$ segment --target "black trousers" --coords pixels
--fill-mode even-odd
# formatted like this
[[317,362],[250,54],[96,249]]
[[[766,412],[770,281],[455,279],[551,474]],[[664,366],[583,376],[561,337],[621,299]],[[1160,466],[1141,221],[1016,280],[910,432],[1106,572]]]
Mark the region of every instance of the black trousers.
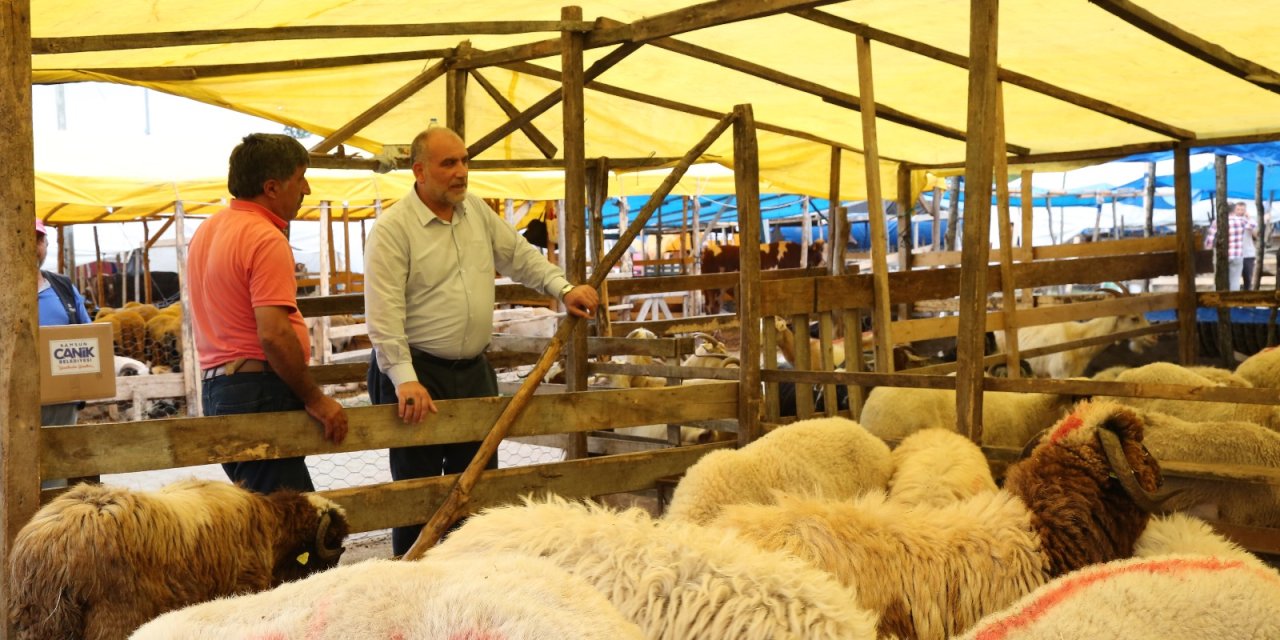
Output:
[[[498,396],[498,390],[495,372],[483,354],[469,360],[447,360],[414,350],[413,355],[413,366],[419,380],[434,400],[456,399]],[[394,448],[389,450],[391,476],[395,480],[430,477],[460,473],[468,466],[480,449],[480,441]],[[375,352],[372,356],[367,379],[371,404],[394,404],[398,402],[395,387],[389,378],[378,369]],[[394,528],[392,532],[393,554],[403,555],[415,542],[423,526],[419,524]],[[493,456],[486,464],[487,469],[497,469],[497,457]],[[424,519],[431,515],[424,512]]]
[[[204,381],[202,397],[205,416],[303,410],[305,405],[278,375],[272,372],[258,372],[220,376]],[[288,488],[303,492],[315,491],[304,457],[224,463],[222,467],[230,479],[250,490],[265,494],[281,488]]]

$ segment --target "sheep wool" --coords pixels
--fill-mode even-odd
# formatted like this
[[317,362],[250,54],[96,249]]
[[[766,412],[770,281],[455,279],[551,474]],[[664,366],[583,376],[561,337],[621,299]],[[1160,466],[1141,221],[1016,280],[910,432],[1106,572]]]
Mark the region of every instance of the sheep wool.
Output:
[[[957,427],[956,393],[952,390],[924,389],[892,387],[877,387],[868,395],[860,418],[864,427],[873,434],[886,439],[901,439],[922,429],[939,428],[955,431]],[[1062,418],[1071,406],[1070,398],[1058,395],[1003,392],[985,392],[983,398],[983,444],[994,446],[1020,448],[1033,436]]]
[[1271,640],[1280,637],[1280,577],[1273,571],[1236,560],[1190,555],[1176,555],[1153,558],[1136,558],[1115,561],[1075,571],[1050,582],[1003,611],[987,616],[958,640],[1060,640],[1064,638],[1124,638],[1128,640]]
[[[224,482],[186,480],[149,493],[93,484],[80,484],[40,509],[14,539],[9,568],[9,584],[23,586],[15,591],[9,609],[20,639],[70,638],[122,639],[143,623],[166,611],[224,596],[263,590],[336,564],[348,526],[341,508],[324,498],[283,491],[263,496]],[[323,532],[323,548],[316,543]]]
[[[1244,421],[1256,423],[1275,430],[1280,430],[1280,408],[1266,405],[1139,398],[1106,398],[1114,401],[1144,410],[1165,413],[1185,420],[1205,422],[1221,422]],[[1203,387],[1230,386],[1189,369],[1173,363],[1159,362],[1128,370],[1115,377],[1118,382],[1169,384]]]
[[1145,558],[1182,554],[1209,556],[1226,560],[1237,560],[1251,566],[1266,568],[1266,564],[1245,549],[1221,536],[1202,520],[1183,513],[1174,513],[1169,515],[1153,517],[1135,543],[1134,557]]
[[138,629],[132,640],[223,640],[229,638],[265,638],[323,640],[398,638],[425,640],[491,639],[496,640],[643,640],[639,627],[625,619],[592,585],[565,572],[549,560],[515,553],[493,553],[411,562],[371,560],[336,568],[266,592],[212,601],[165,614]]
[[725,533],[691,525],[655,521],[637,508],[619,512],[553,497],[545,501],[490,509],[470,518],[425,557],[429,561],[468,554],[512,551],[548,558],[562,568],[594,585],[626,618],[638,624],[646,637],[652,640],[858,640],[875,638],[876,616],[856,606],[856,595],[829,575],[783,554],[745,549],[750,545]]
[[978,494],[997,490],[989,465],[980,448],[956,432],[942,429],[927,429],[908,436],[891,453],[893,469],[888,485],[890,500],[912,505],[943,506]]
[[1258,352],[1249,357],[1237,366],[1235,373],[1250,382],[1256,387],[1267,388],[1280,388],[1280,348],[1272,347]]
[[708,524],[725,505],[741,503],[772,504],[776,492],[821,496],[834,500],[850,499],[866,491],[884,491],[891,471],[889,446],[856,423],[845,418],[817,418],[797,422],[779,428],[741,449],[711,451],[688,469],[674,491],[667,515],[669,520]]

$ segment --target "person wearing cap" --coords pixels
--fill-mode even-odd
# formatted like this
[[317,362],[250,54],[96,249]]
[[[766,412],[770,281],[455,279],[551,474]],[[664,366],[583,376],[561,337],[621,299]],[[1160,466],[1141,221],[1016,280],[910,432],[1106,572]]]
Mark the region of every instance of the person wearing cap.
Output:
[[[368,375],[370,399],[373,404],[398,404],[398,416],[406,423],[419,423],[427,412],[437,412],[434,400],[498,396],[496,375],[484,355],[491,335],[495,292],[495,270],[529,287],[561,299],[571,314],[590,318],[599,298],[592,286],[570,284],[561,269],[551,263],[478,197],[467,193],[468,155],[462,139],[449,128],[435,127],[417,134],[411,146],[410,156],[415,182],[413,189],[379,216],[366,241],[365,259],[366,320],[374,352]],[[395,480],[459,473],[467,467],[480,449],[479,442],[391,448],[390,473]],[[402,555],[414,544],[422,525],[393,528],[393,554]],[[487,467],[496,469],[496,459],[490,459]]]
[[[76,324],[86,324],[90,322],[81,293],[66,276],[40,269],[47,258],[48,246],[47,232],[44,222],[38,219],[35,223],[37,262],[37,298],[38,320],[40,326],[58,326]],[[41,406],[41,425],[46,426],[75,425],[78,418],[79,401]]]
[[[297,140],[281,134],[250,134],[231,152],[227,187],[234,198],[230,204],[199,226],[191,241],[188,262],[191,296],[190,308],[203,382],[203,404],[205,416],[304,410],[322,425],[324,438],[338,445],[345,438],[349,422],[341,405],[321,391],[308,371],[310,347],[307,330],[296,304],[295,258],[284,232],[310,190],[305,176],[310,154]],[[303,456],[222,464],[230,479],[255,492],[268,493],[280,488],[315,491]]]

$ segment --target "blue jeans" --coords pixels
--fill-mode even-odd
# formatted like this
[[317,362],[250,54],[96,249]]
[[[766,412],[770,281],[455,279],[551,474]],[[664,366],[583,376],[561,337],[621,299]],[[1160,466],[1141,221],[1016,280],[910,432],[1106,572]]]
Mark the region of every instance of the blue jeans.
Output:
[[[303,410],[305,405],[276,374],[271,372],[256,372],[220,376],[204,381],[202,396],[205,416],[232,415]],[[279,459],[224,463],[222,467],[230,479],[250,490],[265,494],[281,488],[287,488],[308,493],[315,490],[303,456]]]

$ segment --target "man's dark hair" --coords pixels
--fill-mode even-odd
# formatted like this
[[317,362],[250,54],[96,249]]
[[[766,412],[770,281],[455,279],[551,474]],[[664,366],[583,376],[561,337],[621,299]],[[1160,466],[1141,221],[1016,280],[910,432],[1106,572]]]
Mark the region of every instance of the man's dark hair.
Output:
[[287,135],[256,133],[244,137],[241,143],[232,151],[229,162],[228,188],[233,197],[245,199],[252,198],[263,193],[264,182],[272,179],[282,181],[289,179],[301,167],[309,166],[309,153],[299,141]]

